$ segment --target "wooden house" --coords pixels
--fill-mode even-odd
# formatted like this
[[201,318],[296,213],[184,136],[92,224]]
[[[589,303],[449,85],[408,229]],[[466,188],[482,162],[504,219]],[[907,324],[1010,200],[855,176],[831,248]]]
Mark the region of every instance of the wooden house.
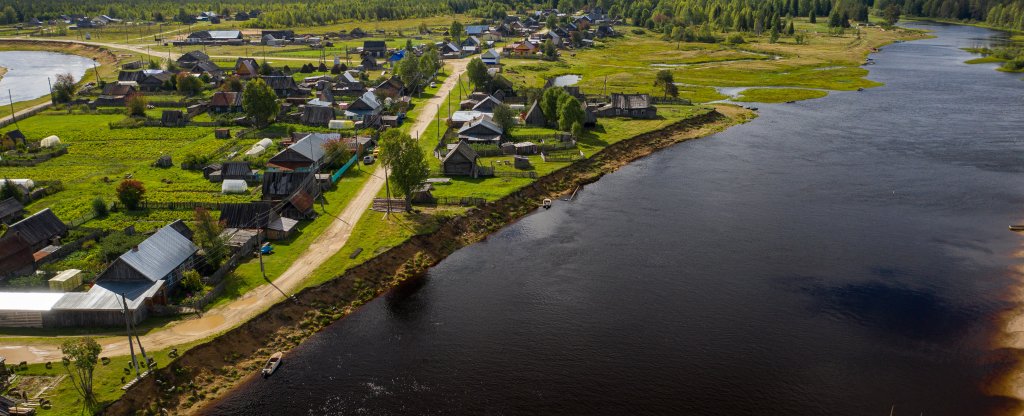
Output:
[[324,146],[328,141],[340,139],[340,134],[334,133],[311,133],[286,148],[269,159],[267,163],[269,167],[274,167],[283,170],[307,170],[314,166],[323,163],[325,154]]
[[182,111],[178,110],[163,110],[161,117],[161,125],[164,127],[183,127],[187,121]]
[[490,48],[481,55],[481,59],[484,64],[488,66],[495,67],[500,65],[500,55],[495,48]]
[[22,218],[25,210],[23,204],[14,198],[10,197],[0,202],[0,224],[10,224]]
[[477,152],[465,141],[461,141],[453,147],[441,161],[443,175],[452,176],[470,176],[476,178],[479,174],[479,167],[477,163],[479,156]]
[[192,69],[197,63],[202,62],[209,61],[210,57],[202,51],[197,50],[188,52],[180,56],[176,61],[179,66],[186,69]]
[[609,103],[596,109],[594,112],[597,117],[625,117],[643,119],[652,119],[657,117],[657,109],[651,102],[651,97],[647,94],[620,94],[616,93],[611,95]]
[[164,88],[167,83],[175,76],[168,71],[160,70],[151,70],[147,69],[140,71],[143,75],[142,80],[137,82],[141,91],[154,92],[158,91]]
[[470,109],[485,113],[493,113],[496,108],[502,104],[502,102],[496,98],[492,96],[488,96],[481,100]]
[[299,88],[293,77],[281,75],[271,75],[269,76],[261,76],[260,78],[272,89],[279,98],[287,98],[302,95],[302,91]]
[[122,107],[126,105],[127,100],[138,93],[138,89],[133,85],[121,83],[107,83],[104,87],[101,93],[97,99],[93,101],[93,106],[105,106]]
[[523,120],[526,125],[530,126],[541,127],[545,127],[547,123],[542,110],[539,105],[539,100],[533,102],[533,103],[527,112]]
[[18,234],[29,246],[33,252],[40,250],[49,245],[59,245],[62,238],[68,235],[68,228],[48,207],[20,221],[10,225],[6,235]]
[[375,58],[371,56],[366,56],[362,58],[360,65],[363,70],[366,71],[378,70],[381,69],[381,66]]
[[345,111],[345,119],[360,121],[364,119],[368,116],[374,116],[380,114],[383,106],[373,92],[367,92],[348,105]]
[[397,76],[393,76],[384,81],[376,87],[375,91],[381,96],[395,98],[400,97],[406,94],[406,89],[405,85]]
[[362,51],[362,55],[367,57],[382,58],[387,57],[387,53],[388,49],[385,41],[372,41],[368,40],[364,42]]
[[246,80],[254,78],[259,76],[259,65],[255,58],[245,58],[239,57],[236,61],[234,68],[235,73],[240,79]]
[[300,120],[302,124],[312,126],[328,126],[329,122],[334,119],[335,114],[333,108],[324,106],[306,105],[303,109]]
[[465,141],[477,143],[500,143],[503,133],[502,127],[488,117],[484,116],[463,125],[458,131],[458,136],[461,141]]
[[186,225],[179,220],[174,224],[165,226],[139,244],[120,256],[104,271],[97,277],[97,281],[106,280],[126,281],[137,280],[146,280],[153,282],[164,280],[168,288],[173,288],[181,278],[183,273],[194,268],[197,263],[196,255],[200,248],[191,241],[191,232]]
[[224,228],[254,229],[263,231],[268,240],[277,240],[289,238],[295,233],[298,221],[289,218],[283,217],[273,210],[273,204],[268,201],[256,201],[258,202],[225,204],[221,206],[220,223]]
[[242,112],[242,92],[217,91],[212,95],[209,106],[210,110],[216,113],[225,113]]

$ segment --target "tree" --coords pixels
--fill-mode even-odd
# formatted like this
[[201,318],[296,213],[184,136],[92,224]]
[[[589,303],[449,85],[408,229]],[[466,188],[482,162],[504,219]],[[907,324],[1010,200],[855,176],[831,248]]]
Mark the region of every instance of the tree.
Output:
[[424,78],[424,74],[421,73],[419,63],[416,58],[410,55],[398,61],[396,65],[395,72],[401,81],[412,91],[417,91],[422,85]]
[[678,95],[678,90],[675,84],[673,73],[669,70],[660,70],[656,75],[654,86],[663,88],[664,96],[667,97],[671,95],[674,97]]
[[325,142],[323,146],[324,148],[325,158],[327,167],[332,169],[340,167],[352,157],[352,153],[348,148],[347,144],[340,139],[333,139]]
[[240,78],[236,76],[230,76],[222,83],[221,90],[228,92],[241,92],[244,86]]
[[128,98],[126,102],[126,106],[128,110],[128,115],[134,117],[146,117],[147,102],[145,96],[142,94],[133,94]]
[[795,34],[795,29],[794,24],[792,20],[790,20],[786,32],[787,35],[792,36]]
[[144,185],[139,181],[132,179],[126,179],[120,183],[116,189],[118,199],[127,209],[132,210],[138,209],[139,205],[144,199],[145,193],[146,191]]
[[247,84],[244,89],[242,102],[244,112],[251,118],[258,127],[265,125],[272,117],[278,113],[280,109],[275,92],[261,79],[255,79]]
[[469,80],[477,90],[486,90],[489,86],[491,79],[486,66],[480,58],[473,58],[467,65],[466,72]]
[[4,7],[0,13],[0,24],[13,24],[18,22],[17,14],[16,10],[12,7],[8,5]]
[[557,58],[557,53],[558,55],[557,49],[551,39],[547,39],[542,46],[542,51],[545,56],[552,59]]
[[571,131],[574,123],[578,123],[582,126],[585,121],[585,114],[581,104],[576,98],[567,94],[565,100],[560,104],[558,121],[559,129],[563,131]]
[[101,196],[97,196],[92,202],[92,207],[95,217],[100,218],[106,217],[108,214],[108,209],[107,204]]
[[583,133],[583,129],[582,124],[578,122],[574,122],[571,127],[570,131],[573,136],[577,138],[581,137]]
[[892,26],[896,24],[899,20],[901,12],[899,6],[895,4],[889,4],[883,11],[883,16],[888,26]]
[[461,42],[461,35],[464,29],[463,25],[457,21],[453,21],[449,29],[449,34],[452,39],[454,39],[457,44]]
[[260,67],[259,70],[259,74],[265,76],[267,76],[272,75],[273,71],[272,67],[268,62],[264,61]]
[[192,96],[199,93],[203,90],[204,84],[202,80],[185,72],[181,72],[176,75],[176,90],[180,93],[188,96]]
[[501,104],[494,108],[492,118],[503,130],[503,134],[507,137],[515,128],[517,115],[507,104]]
[[541,98],[541,109],[548,123],[557,125],[559,117],[559,106],[560,98],[568,94],[564,89],[557,87],[546,89]]
[[397,129],[390,129],[381,134],[380,145],[380,162],[389,169],[389,181],[398,194],[404,196],[406,212],[411,211],[411,200],[413,192],[428,177],[429,169],[424,153],[415,139]]
[[60,103],[70,102],[74,98],[76,91],[76,84],[73,75],[69,73],[64,73],[62,74],[58,74],[52,88],[55,102]]
[[226,243],[220,236],[223,230],[219,222],[213,219],[208,209],[202,208],[196,208],[194,214],[195,226],[194,239],[197,245],[202,248],[205,254],[206,263],[214,267],[219,267],[227,255]]
[[60,345],[63,356],[63,364],[73,385],[85,402],[87,408],[92,409],[98,404],[93,390],[93,373],[99,360],[99,355],[102,349],[100,345],[90,337],[69,339]]
[[183,288],[192,293],[198,293],[202,291],[204,286],[202,281],[201,276],[196,270],[192,269],[187,271],[182,274],[181,285]]

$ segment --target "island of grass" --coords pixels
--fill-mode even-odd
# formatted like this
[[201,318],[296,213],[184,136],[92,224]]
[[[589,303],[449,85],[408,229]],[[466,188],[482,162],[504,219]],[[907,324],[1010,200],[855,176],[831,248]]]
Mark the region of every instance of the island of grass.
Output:
[[1024,47],[1016,46],[1006,46],[994,48],[976,47],[961,48],[966,51],[984,56],[964,62],[968,64],[977,64],[996,63],[1001,64],[996,70],[1006,72],[1024,72]]
[[742,102],[773,103],[780,103],[819,98],[827,96],[828,93],[824,90],[812,89],[788,88],[749,88],[741,92],[733,101]]

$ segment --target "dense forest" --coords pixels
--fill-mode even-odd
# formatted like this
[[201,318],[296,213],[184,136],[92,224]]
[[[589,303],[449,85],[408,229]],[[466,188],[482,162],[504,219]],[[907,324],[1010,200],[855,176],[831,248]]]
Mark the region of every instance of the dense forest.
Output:
[[590,7],[599,7],[610,15],[636,25],[660,30],[667,27],[710,28],[720,31],[766,31],[787,16],[833,16],[865,21],[870,13],[881,15],[888,9],[894,9],[903,15],[986,22],[997,27],[1024,30],[1024,0],[546,0],[542,2],[506,0],[364,0],[356,2],[315,2],[307,0],[235,0],[220,2],[189,0],[184,1],[172,0],[8,0],[0,12],[0,24],[22,22],[32,18],[51,19],[63,14],[105,15],[128,20],[171,20],[186,21],[202,11],[213,11],[226,16],[257,10],[263,12],[242,24],[249,27],[278,27],[327,24],[349,19],[366,20],[386,20],[443,15],[455,13],[469,13],[480,18],[499,18],[505,15],[543,8],[555,8],[574,11]]

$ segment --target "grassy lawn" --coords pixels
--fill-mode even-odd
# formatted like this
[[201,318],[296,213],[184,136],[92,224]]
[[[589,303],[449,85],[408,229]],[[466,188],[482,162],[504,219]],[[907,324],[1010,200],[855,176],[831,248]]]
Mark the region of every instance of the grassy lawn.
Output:
[[[125,372],[131,362],[130,356],[110,357],[110,363],[106,365],[100,364],[95,368],[93,389],[100,404],[110,403],[123,395],[122,384],[122,377],[129,381],[135,375],[133,369],[128,376]],[[53,403],[50,410],[38,409],[36,415],[53,416],[77,416],[91,413],[84,411],[84,403],[69,379],[65,378],[52,390],[42,395]],[[54,362],[51,369],[47,369],[45,363],[30,364],[27,370],[20,370],[16,373],[21,381],[26,376],[35,376],[56,377],[68,375],[60,362]],[[153,351],[147,350],[147,356],[155,358],[158,367],[162,368],[171,362],[170,349]],[[180,355],[200,341],[177,346]],[[137,355],[138,360],[142,360],[141,355]],[[36,393],[30,391],[30,397]],[[14,387],[18,387],[17,380]]]
[[771,103],[777,103],[819,98],[827,96],[828,92],[821,90],[790,88],[751,88],[741,92],[740,96],[732,101],[748,102]]

